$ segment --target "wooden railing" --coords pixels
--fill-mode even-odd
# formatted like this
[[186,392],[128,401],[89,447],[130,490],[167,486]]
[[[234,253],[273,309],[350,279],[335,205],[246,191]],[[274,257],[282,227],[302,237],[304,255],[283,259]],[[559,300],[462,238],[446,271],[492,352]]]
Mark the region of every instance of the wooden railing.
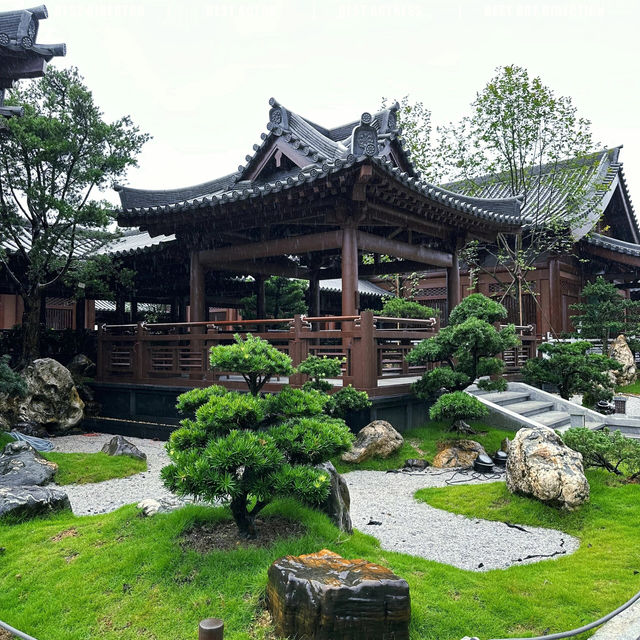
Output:
[[[418,342],[435,334],[438,330],[437,319],[421,320],[379,317],[369,311],[357,316],[301,317],[278,319],[206,322],[192,323],[107,325],[100,327],[98,341],[98,381],[191,387],[204,386],[218,383],[230,388],[245,388],[244,380],[232,374],[210,369],[208,354],[212,346],[232,343],[235,333],[257,335],[289,355],[295,367],[310,354],[344,359],[342,377],[331,382],[337,387],[349,384],[374,396],[405,392],[412,381],[424,371],[424,367],[409,366],[404,357]],[[277,378],[270,381],[264,390],[275,390],[285,383],[300,387],[306,378],[299,373],[289,378]]]
[[[514,373],[519,372],[527,360],[537,356],[537,346],[536,329],[535,325],[516,325],[515,327],[520,343],[520,344],[512,349],[503,352],[502,357],[505,363],[505,368],[507,373]],[[501,329],[508,325],[500,325]]]

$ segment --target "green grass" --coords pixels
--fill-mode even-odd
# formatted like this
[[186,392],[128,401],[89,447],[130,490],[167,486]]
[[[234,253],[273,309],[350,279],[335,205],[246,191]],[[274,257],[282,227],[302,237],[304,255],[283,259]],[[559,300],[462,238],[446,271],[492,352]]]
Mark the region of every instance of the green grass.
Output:
[[8,442],[9,443],[14,441],[14,438],[8,434],[0,431],[0,454]]
[[362,557],[389,567],[410,583],[412,606],[411,640],[457,640],[465,635],[478,635],[481,639],[528,636],[574,628],[608,613],[640,589],[640,549],[637,540],[640,517],[640,485],[622,485],[599,472],[588,472],[592,487],[591,503],[575,513],[556,512],[534,501],[510,496],[502,485],[458,486],[419,492],[430,504],[474,516],[561,528],[581,539],[581,548],[572,556],[483,573],[469,572],[415,557],[382,551],[374,538],[357,532],[350,537],[336,530],[325,516],[285,500],[269,506],[266,511],[299,519],[309,528],[300,539],[284,540],[267,549],[242,549],[203,555],[180,548],[179,533],[196,521],[212,521],[230,517],[227,510],[190,506],[169,514],[140,519],[132,505],[106,515],[77,518],[68,513],[15,525],[0,524],[0,544],[7,549],[0,558],[0,610],[3,620],[39,638],[82,640],[99,637],[105,640],[148,638],[186,640],[195,637],[198,621],[211,615],[225,620],[225,640],[247,640],[265,638],[266,628],[259,623],[268,565],[285,554],[310,553],[326,547],[348,558]]
[[616,387],[616,393],[626,393],[640,395],[640,381],[637,381],[629,385],[622,387]]
[[355,470],[378,470],[383,471],[401,468],[404,464],[405,460],[411,458],[424,458],[431,461],[437,452],[437,445],[439,441],[457,439],[470,439],[479,442],[491,455],[500,448],[500,444],[505,437],[513,438],[516,432],[492,428],[481,422],[470,423],[478,433],[469,435],[459,435],[448,431],[448,423],[440,422],[431,422],[425,426],[403,432],[404,444],[396,453],[386,459],[376,458],[357,464],[345,463],[338,457],[332,461],[339,473],[345,473]]
[[46,459],[59,465],[54,481],[60,485],[94,483],[116,478],[122,478],[147,470],[147,462],[127,456],[110,456],[105,453],[68,453],[48,452],[42,454]]

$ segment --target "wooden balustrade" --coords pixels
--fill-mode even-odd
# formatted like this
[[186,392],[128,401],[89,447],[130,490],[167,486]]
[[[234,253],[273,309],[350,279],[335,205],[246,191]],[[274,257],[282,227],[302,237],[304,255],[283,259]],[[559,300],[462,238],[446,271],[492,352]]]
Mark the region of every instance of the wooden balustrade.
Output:
[[[336,388],[350,384],[372,396],[407,392],[411,383],[425,371],[425,367],[409,365],[405,356],[420,341],[437,333],[439,326],[436,319],[422,320],[374,316],[370,311],[360,315],[345,316],[307,317],[298,315],[292,318],[231,321],[121,325],[106,325],[99,328],[98,351],[98,381],[192,387],[222,384],[228,388],[245,389],[243,378],[230,373],[211,369],[208,356],[210,347],[233,343],[235,333],[254,335],[269,341],[273,346],[289,355],[295,367],[310,354],[341,358],[344,362],[341,377],[331,381]],[[523,345],[502,354],[509,372],[518,370],[527,359],[536,354],[535,329],[531,327],[517,327]],[[305,382],[305,376],[296,374],[288,378],[273,378],[265,387],[265,391],[274,391],[288,383],[297,388]]]

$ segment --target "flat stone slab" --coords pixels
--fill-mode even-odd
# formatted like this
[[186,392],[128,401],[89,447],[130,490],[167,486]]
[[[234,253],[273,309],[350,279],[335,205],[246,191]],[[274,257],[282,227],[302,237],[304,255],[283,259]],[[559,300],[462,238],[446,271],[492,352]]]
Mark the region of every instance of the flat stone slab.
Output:
[[361,559],[348,560],[326,549],[316,553],[298,556],[287,556],[274,562],[268,570],[267,602],[278,636],[295,638],[299,640],[385,640],[389,638],[396,640],[409,640],[410,600],[408,583],[383,567]]
[[633,605],[604,625],[591,637],[591,640],[638,640],[640,637],[640,601],[636,601]]

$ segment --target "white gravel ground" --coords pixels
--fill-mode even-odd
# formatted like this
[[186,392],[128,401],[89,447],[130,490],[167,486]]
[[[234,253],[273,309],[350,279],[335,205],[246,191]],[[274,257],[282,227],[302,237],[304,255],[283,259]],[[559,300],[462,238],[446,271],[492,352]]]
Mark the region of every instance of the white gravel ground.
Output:
[[[351,496],[351,514],[354,527],[377,538],[384,549],[406,553],[449,564],[467,570],[482,571],[535,562],[557,553],[570,553],[578,549],[578,540],[557,530],[523,527],[527,532],[500,523],[468,518],[437,509],[416,501],[412,496],[421,487],[443,487],[455,472],[429,469],[422,473],[414,474],[355,471],[345,475]],[[151,498],[179,505],[188,502],[175,496],[165,489],[160,478],[160,469],[169,462],[163,442],[130,437],[126,438],[147,455],[148,471],[128,477],[85,485],[68,485],[64,487],[76,515],[88,515],[110,512],[124,505]],[[76,435],[53,438],[56,452],[98,452],[112,435],[100,434],[92,436]],[[477,482],[470,475],[465,476],[459,474],[456,479],[471,483]],[[371,520],[381,522],[381,525],[368,525]]]
[[[164,486],[160,478],[160,470],[170,462],[165,449],[165,442],[130,437],[126,438],[147,455],[148,471],[124,478],[114,479],[94,484],[68,485],[62,488],[68,493],[74,515],[89,515],[110,512],[126,504],[135,503],[147,498],[151,498],[181,505],[189,501],[177,497],[169,492]],[[108,434],[63,436],[52,438],[56,452],[69,453],[76,452],[91,453],[99,452],[104,444],[114,436]]]
[[[429,487],[443,487],[454,472],[442,474],[442,470],[427,469],[424,473],[411,474],[370,471],[355,471],[344,475],[351,497],[351,516],[354,527],[377,538],[385,550],[402,552],[474,571],[484,571],[537,562],[555,554],[565,555],[576,551],[580,541],[558,530],[531,527],[513,528],[502,523],[470,518],[437,509],[416,500],[413,496],[418,489]],[[466,474],[470,483],[476,483],[470,474]],[[458,472],[457,481],[463,477]],[[382,524],[367,524],[372,521]]]

